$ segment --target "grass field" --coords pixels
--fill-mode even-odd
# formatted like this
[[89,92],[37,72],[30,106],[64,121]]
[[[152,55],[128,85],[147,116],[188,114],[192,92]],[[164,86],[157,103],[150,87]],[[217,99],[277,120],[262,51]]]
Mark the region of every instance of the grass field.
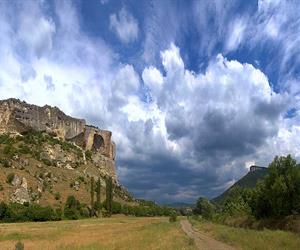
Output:
[[277,231],[267,230],[263,230],[259,231],[255,230],[240,228],[236,228],[209,222],[201,221],[191,220],[194,228],[211,236],[216,239],[224,242],[234,246],[239,249],[248,250],[300,250],[300,235],[285,231],[275,230]]
[[118,217],[99,219],[90,219],[74,221],[45,222],[41,223],[26,223],[0,224],[0,249],[15,249],[15,245],[19,239],[24,245],[25,249],[44,249],[68,249],[72,250],[81,249],[108,249],[195,249],[193,242],[183,233],[178,222],[174,223],[169,223],[168,218],[155,217],[153,218],[138,218],[134,217],[116,216]]

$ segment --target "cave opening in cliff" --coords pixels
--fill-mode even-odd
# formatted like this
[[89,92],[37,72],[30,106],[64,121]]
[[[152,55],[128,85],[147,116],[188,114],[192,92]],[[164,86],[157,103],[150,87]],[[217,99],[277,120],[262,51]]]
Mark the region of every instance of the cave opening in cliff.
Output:
[[97,134],[95,134],[94,137],[92,148],[95,151],[99,150],[100,148],[104,146],[104,140],[102,136]]

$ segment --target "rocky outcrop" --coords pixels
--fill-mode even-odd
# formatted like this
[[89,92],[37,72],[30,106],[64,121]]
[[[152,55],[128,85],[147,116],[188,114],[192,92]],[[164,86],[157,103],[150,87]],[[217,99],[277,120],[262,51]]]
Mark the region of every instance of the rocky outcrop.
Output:
[[[103,175],[110,175],[117,184],[117,179],[115,169],[115,154],[116,148],[115,144],[112,140],[112,133],[106,130],[102,130],[96,127],[87,125],[84,119],[78,119],[67,115],[57,108],[46,105],[42,107],[31,105],[17,99],[8,99],[0,101],[0,133],[11,133],[24,134],[31,131],[44,132],[59,138],[64,141],[68,141],[81,148],[84,152],[88,150],[90,155],[91,153],[93,162],[100,170]],[[40,155],[41,159],[48,161],[54,161],[60,167],[64,167],[71,170],[75,168],[72,163],[76,162],[76,157],[70,154],[66,155],[58,144],[53,147],[44,148],[43,152]],[[87,156],[83,153],[83,161],[86,161],[85,156]]]
[[23,176],[22,181],[16,174],[13,181],[12,180],[12,185],[17,186],[16,190],[15,191],[11,196],[11,202],[21,203],[22,204],[26,202],[30,203],[29,202],[31,201],[30,196],[28,191],[27,180]]

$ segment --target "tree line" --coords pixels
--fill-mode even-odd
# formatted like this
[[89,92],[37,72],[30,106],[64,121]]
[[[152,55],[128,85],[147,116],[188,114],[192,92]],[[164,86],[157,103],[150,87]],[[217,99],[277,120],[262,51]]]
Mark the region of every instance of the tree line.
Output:
[[113,195],[114,187],[111,176],[105,179],[106,187],[105,193],[106,195],[104,202],[101,201],[101,183],[100,176],[96,182],[94,177],[91,177],[90,200],[90,205],[82,203],[73,196],[68,196],[63,208],[53,208],[50,206],[42,206],[38,204],[32,204],[26,203],[22,204],[12,203],[7,204],[3,202],[0,203],[0,221],[5,222],[43,221],[54,221],[67,219],[70,220],[74,220],[92,217],[109,217],[113,214],[121,214],[137,216],[169,216],[174,214],[174,209],[167,207],[159,206],[155,203],[150,201],[137,200],[135,205],[123,204],[113,200]]
[[229,217],[234,217],[245,216],[252,217],[256,219],[266,219],[270,218],[277,219],[283,218],[287,216],[300,214],[300,164],[289,155],[280,157],[276,156],[267,169],[268,172],[265,178],[258,182],[258,183],[254,189],[242,188],[237,187],[233,189],[221,204],[215,204],[204,198],[199,198],[193,211],[194,214],[201,215],[206,219],[224,220]]

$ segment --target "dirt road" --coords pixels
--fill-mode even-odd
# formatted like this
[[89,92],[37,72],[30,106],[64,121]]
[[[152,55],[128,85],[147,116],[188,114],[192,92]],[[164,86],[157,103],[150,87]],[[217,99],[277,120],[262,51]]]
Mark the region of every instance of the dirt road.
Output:
[[180,221],[183,230],[190,238],[194,239],[196,245],[198,249],[205,250],[233,250],[236,249],[232,247],[214,239],[207,235],[200,232],[194,230],[192,227],[191,223],[187,220],[181,220],[181,223]]

